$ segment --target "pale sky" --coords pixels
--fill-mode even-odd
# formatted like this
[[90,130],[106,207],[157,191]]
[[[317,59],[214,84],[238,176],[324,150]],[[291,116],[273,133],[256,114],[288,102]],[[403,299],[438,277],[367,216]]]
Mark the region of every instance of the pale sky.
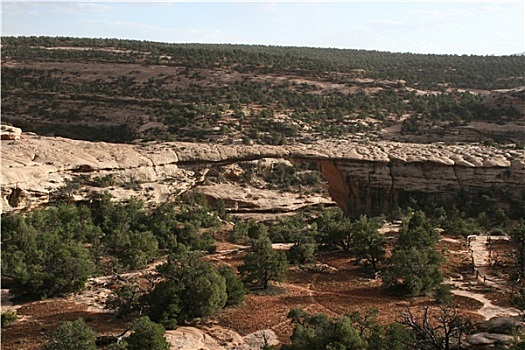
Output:
[[398,52],[497,55],[521,53],[525,51],[524,26],[525,9],[524,1],[480,1],[458,2],[453,1],[401,2],[392,0],[383,2],[251,2],[169,2],[34,2],[30,1],[2,2],[2,36],[22,36],[37,35],[133,39],[175,43],[222,43],[347,48]]

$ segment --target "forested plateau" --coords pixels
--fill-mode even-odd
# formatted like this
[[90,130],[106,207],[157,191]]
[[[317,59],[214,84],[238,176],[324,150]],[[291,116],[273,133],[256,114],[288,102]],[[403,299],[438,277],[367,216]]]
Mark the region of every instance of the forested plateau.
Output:
[[169,44],[136,41],[37,37],[4,37],[2,43],[2,119],[39,134],[95,141],[128,142],[139,140],[201,141],[218,143],[273,144],[307,143],[326,138],[355,138],[365,135],[372,138],[424,142],[470,141],[494,143],[522,142],[524,113],[523,74],[524,56],[483,56],[429,55],[367,51],[262,46]]

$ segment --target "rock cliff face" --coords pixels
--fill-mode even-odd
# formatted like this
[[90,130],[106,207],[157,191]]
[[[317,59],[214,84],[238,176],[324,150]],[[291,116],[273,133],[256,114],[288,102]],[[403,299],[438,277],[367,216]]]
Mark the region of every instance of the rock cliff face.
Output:
[[317,161],[319,170],[328,182],[330,195],[342,208],[351,213],[369,212],[380,213],[403,203],[410,197],[424,200],[428,198],[446,198],[461,191],[472,193],[488,191],[502,202],[523,201],[525,189],[525,151],[468,145],[427,145],[387,142],[323,141],[315,144],[283,146],[230,146],[189,143],[156,143],[133,145],[98,143],[23,134],[21,140],[2,141],[2,211],[23,210],[52,201],[61,196],[67,196],[74,200],[86,199],[90,194],[107,190],[118,199],[136,196],[148,202],[167,201],[201,182],[207,170],[215,165],[265,158],[281,158],[293,161]]

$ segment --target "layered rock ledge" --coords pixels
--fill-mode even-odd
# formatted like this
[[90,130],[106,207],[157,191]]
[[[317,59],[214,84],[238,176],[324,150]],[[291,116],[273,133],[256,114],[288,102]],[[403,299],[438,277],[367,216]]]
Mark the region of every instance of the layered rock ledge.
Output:
[[[255,145],[251,146],[169,142],[165,143],[121,144],[82,141],[22,134],[21,140],[2,141],[2,211],[24,210],[49,202],[69,193],[74,201],[84,199],[94,190],[109,190],[118,200],[136,196],[148,202],[167,201],[201,182],[208,168],[218,165],[265,158],[282,158],[294,162],[305,161],[316,162],[319,170],[328,182],[330,195],[347,212],[384,212],[409,197],[445,196],[463,191],[470,193],[489,192],[503,202],[523,201],[525,190],[525,151],[472,145],[419,144],[384,142],[321,141],[317,143],[282,146]],[[105,188],[94,186],[101,179],[111,179]],[[92,183],[89,191],[83,186]]]

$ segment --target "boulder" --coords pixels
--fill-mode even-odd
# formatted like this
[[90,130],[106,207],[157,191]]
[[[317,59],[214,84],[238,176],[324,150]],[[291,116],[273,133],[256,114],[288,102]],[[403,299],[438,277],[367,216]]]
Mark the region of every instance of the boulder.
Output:
[[175,330],[170,330],[166,332],[166,338],[170,344],[172,350],[260,350],[265,344],[272,345],[276,345],[280,344],[274,331],[269,329],[256,331],[243,337],[235,331],[218,326],[198,328],[189,327],[180,327]]
[[1,140],[17,140],[21,139],[22,129],[11,126],[3,125],[1,125],[0,130]]
[[262,349],[264,345],[268,345],[272,346],[280,344],[280,343],[274,331],[269,329],[257,331],[248,335],[244,337],[244,344],[242,344],[236,349],[241,350],[257,350]]
[[482,346],[507,345],[512,343],[514,337],[509,335],[493,333],[482,332],[480,333],[476,333],[468,335],[466,340],[468,344],[472,345],[477,347]]
[[524,324],[520,317],[514,316],[516,317],[495,317],[485,321],[481,321],[476,323],[476,328],[481,331],[503,334],[513,334],[517,329],[523,328]]
[[195,349],[212,350],[222,350],[226,347],[221,346],[216,339],[199,329],[194,327],[180,327],[175,330],[166,331],[166,338],[170,344],[170,349],[175,350],[191,350]]
[[301,270],[313,273],[329,274],[333,274],[338,272],[338,269],[332,266],[326,264],[320,263],[313,263],[309,264],[303,264],[299,266]]

